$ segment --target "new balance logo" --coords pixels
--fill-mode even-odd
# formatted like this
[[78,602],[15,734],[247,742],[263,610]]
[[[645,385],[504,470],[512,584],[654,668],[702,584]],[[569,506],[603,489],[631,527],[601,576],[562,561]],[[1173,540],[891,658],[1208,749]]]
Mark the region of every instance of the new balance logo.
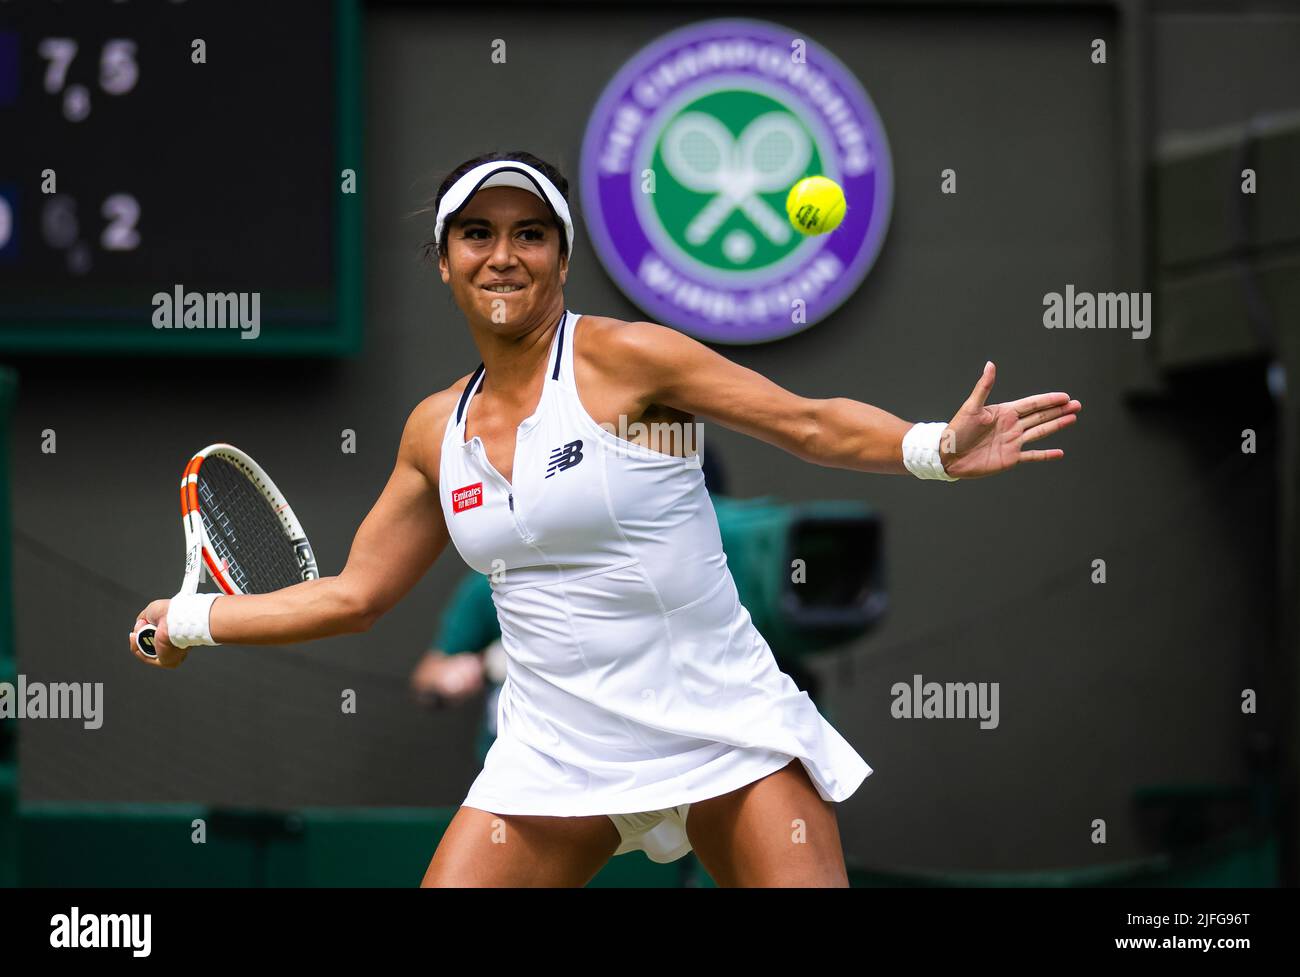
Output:
[[561,448],[553,449],[549,461],[547,472],[545,477],[549,478],[558,471],[562,471],[577,465],[582,459],[582,440],[576,440],[566,444]]

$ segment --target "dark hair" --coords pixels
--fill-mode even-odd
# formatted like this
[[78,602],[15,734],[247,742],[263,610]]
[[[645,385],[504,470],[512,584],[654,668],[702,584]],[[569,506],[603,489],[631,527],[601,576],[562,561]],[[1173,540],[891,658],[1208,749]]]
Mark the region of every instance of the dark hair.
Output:
[[[484,163],[502,160],[515,160],[529,165],[543,173],[556,187],[567,204],[569,200],[569,185],[567,180],[555,166],[526,151],[507,152],[493,151],[466,160],[453,169],[442,182],[434,199],[426,211],[436,215],[443,198],[461,176]],[[443,235],[440,241],[429,238],[421,246],[423,256],[436,263],[439,252],[445,253],[447,246],[450,229],[449,223],[443,230]],[[560,233],[560,252],[563,257],[568,255],[568,243],[562,223],[556,218],[551,219]]]

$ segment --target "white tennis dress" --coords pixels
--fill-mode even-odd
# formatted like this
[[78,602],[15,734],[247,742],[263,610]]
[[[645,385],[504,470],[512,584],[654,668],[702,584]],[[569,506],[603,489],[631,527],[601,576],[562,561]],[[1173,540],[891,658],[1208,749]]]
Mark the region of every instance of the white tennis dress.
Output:
[[497,709],[497,737],[463,804],[494,813],[560,816],[610,815],[625,839],[616,854],[642,848],[655,861],[671,861],[691,850],[683,828],[689,804],[740,788],[800,759],[823,799],[840,802],[852,794],[872,770],[776,664],[772,651],[740,604],[697,455],[684,459],[631,443],[602,428],[588,415],[575,390],[572,341],[581,316],[566,310],[553,337],[544,389],[535,412],[518,426],[512,485],[490,464],[480,437],[465,441],[466,419],[485,372],[480,363],[446,426],[439,473],[440,497],[451,539],[468,566],[490,576],[507,661]]

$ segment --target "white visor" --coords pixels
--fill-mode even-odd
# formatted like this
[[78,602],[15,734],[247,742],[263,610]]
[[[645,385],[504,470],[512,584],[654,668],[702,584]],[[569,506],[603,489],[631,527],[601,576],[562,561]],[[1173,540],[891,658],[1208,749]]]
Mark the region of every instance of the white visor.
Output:
[[461,176],[444,196],[438,208],[434,233],[436,245],[440,247],[444,228],[469,202],[475,193],[482,189],[498,186],[516,187],[533,193],[547,203],[555,217],[564,225],[570,262],[574,245],[574,230],[568,207],[563,197],[551,181],[537,169],[522,162],[511,160],[498,160],[477,166]]

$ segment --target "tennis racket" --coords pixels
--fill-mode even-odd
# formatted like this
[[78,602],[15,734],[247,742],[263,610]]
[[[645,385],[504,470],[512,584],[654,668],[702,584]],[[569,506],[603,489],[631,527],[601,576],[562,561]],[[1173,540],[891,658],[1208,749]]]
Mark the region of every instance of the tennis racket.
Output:
[[[210,578],[226,595],[266,593],[320,576],[310,543],[289,504],[264,470],[247,454],[230,444],[214,443],[191,457],[179,486],[186,551],[184,579],[177,596],[196,594],[203,565]],[[136,645],[144,655],[156,658],[153,645],[156,626],[148,624],[136,631]]]

